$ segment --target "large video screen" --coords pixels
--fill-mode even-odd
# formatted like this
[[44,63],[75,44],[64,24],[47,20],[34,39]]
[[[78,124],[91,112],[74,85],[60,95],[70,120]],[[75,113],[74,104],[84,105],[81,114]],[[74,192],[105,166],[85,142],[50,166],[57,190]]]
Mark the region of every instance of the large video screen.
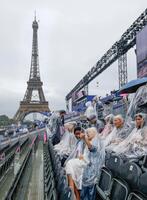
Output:
[[86,96],[86,92],[83,90],[79,90],[81,91],[75,92],[72,94],[72,102],[76,101]]
[[138,33],[136,39],[136,47],[137,53],[136,51],[137,55],[137,74],[138,78],[147,77],[147,26],[145,26],[143,30]]

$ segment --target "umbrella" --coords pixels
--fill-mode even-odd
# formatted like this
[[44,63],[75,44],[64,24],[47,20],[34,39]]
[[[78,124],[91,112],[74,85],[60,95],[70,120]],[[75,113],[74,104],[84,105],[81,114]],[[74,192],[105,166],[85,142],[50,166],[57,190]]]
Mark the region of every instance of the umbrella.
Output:
[[133,80],[129,82],[125,85],[119,90],[119,93],[123,94],[124,93],[135,93],[140,86],[147,84],[147,77],[143,77],[145,78],[141,78]]

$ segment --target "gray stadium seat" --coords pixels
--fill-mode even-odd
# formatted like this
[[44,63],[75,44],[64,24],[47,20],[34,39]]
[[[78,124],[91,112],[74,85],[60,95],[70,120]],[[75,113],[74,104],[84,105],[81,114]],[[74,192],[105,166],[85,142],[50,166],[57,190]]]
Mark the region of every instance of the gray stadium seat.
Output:
[[128,199],[126,200],[147,200],[147,196],[144,195],[140,193],[135,192],[131,192],[129,195]]
[[144,173],[140,176],[139,183],[139,187],[140,191],[146,195],[147,195],[147,172],[145,173]]
[[121,172],[120,169],[122,165],[123,167],[123,162],[122,158],[116,155],[114,155],[110,156],[110,157],[106,162],[106,167],[110,169],[112,172],[114,176],[119,176]]
[[147,172],[147,155],[145,155],[143,159],[142,167],[143,171]]
[[115,178],[114,179],[113,177],[112,182],[109,198],[107,199],[112,200],[127,200],[128,196],[130,192],[130,189],[128,183],[123,180]]
[[139,179],[142,173],[142,171],[140,167],[135,163],[131,162],[130,163],[128,162],[124,164],[121,168],[121,177],[129,184],[132,189],[137,189],[139,185]]
[[111,171],[105,167],[104,166],[101,170],[101,173],[97,184],[96,187],[97,192],[97,196],[99,196],[99,198],[106,199],[107,199],[108,194],[109,192],[112,179],[113,176],[112,175]]

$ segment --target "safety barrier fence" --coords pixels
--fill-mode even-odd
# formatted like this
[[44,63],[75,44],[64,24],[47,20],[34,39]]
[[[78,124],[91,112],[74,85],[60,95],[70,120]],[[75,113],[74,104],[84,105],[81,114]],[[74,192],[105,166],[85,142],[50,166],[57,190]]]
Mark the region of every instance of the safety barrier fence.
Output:
[[3,176],[4,176],[6,171],[8,170],[11,165],[13,161],[15,156],[15,152],[13,152],[8,155],[10,156],[6,156],[8,157],[4,160],[6,161],[2,163],[0,167],[0,182],[2,180]]
[[24,151],[29,144],[30,141],[29,138],[27,138],[21,143],[19,143],[19,145],[16,150],[16,153],[20,153],[18,154],[22,155]]
[[20,146],[20,152],[22,153],[26,147],[29,143],[29,138],[26,138]]
[[32,154],[34,150],[38,144],[38,136],[35,136],[32,141],[32,143],[29,148],[26,156],[22,164],[15,177],[14,181],[13,181],[9,190],[5,198],[5,200],[13,200],[13,199],[17,200],[24,199],[28,188],[28,184],[31,176],[32,170]]
[[19,142],[15,142],[15,143],[11,145],[7,148],[2,151],[0,155],[0,160],[5,160],[7,156],[11,153],[13,152],[11,151],[15,151],[19,145]]
[[8,144],[1,149],[0,150],[0,158],[1,156],[5,151],[9,149],[10,145],[11,144]]
[[13,145],[6,150],[6,152],[3,152],[4,156],[3,161],[0,166],[0,182],[11,165],[14,160],[15,156],[15,154],[18,150],[22,152],[26,146],[29,142],[29,138],[27,138],[27,139],[23,141],[21,145],[19,147],[19,143],[18,142]]

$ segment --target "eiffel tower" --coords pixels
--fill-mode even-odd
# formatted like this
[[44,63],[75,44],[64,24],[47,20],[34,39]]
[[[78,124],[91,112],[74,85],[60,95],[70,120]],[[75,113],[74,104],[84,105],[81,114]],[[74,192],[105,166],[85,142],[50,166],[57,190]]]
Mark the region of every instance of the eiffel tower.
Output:
[[41,80],[40,75],[39,67],[38,50],[38,39],[37,35],[38,27],[38,23],[36,20],[36,15],[35,17],[32,25],[33,31],[32,52],[31,65],[29,81],[27,83],[27,88],[23,101],[20,102],[20,104],[19,108],[14,117],[14,120],[17,121],[22,121],[25,117],[27,115],[30,113],[38,112],[40,113],[45,112],[49,112],[50,110],[48,106],[48,102],[45,99],[45,98],[42,87],[43,83]]

